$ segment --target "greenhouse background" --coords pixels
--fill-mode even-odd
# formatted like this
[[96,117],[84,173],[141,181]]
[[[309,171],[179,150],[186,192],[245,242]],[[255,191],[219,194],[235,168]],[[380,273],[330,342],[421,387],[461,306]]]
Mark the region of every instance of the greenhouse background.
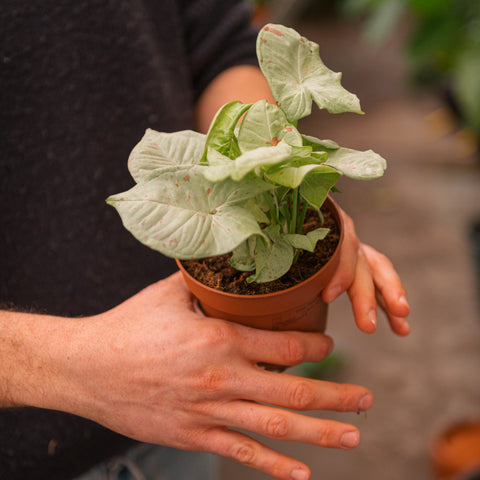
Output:
[[[269,441],[270,445],[307,463],[314,479],[337,480],[348,478],[394,480],[432,480],[443,478],[435,469],[432,446],[443,430],[462,421],[480,419],[480,164],[479,143],[480,121],[480,3],[476,1],[365,0],[328,2],[275,0],[257,3],[257,23],[269,21],[285,23],[320,45],[320,53],[327,67],[343,73],[343,86],[359,95],[365,115],[345,114],[334,116],[316,110],[301,127],[312,135],[339,141],[343,145],[358,149],[372,148],[387,159],[388,167],[385,177],[370,183],[342,180],[335,198],[354,219],[359,237],[388,255],[397,268],[407,289],[411,308],[410,322],[413,332],[406,338],[395,338],[384,321],[375,335],[364,335],[355,328],[348,298],[342,297],[331,306],[327,331],[337,341],[333,355],[325,365],[303,372],[329,380],[367,385],[375,394],[375,406],[365,415],[316,412],[317,416],[351,422],[360,428],[363,440],[355,451],[334,451],[307,445]],[[270,477],[223,459],[220,478],[260,480]],[[461,471],[455,479],[466,478]]]

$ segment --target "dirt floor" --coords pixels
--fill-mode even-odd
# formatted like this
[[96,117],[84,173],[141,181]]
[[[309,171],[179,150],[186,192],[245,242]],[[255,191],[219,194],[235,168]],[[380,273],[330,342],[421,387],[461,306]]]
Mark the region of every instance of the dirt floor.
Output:
[[[302,34],[319,43],[324,61],[332,70],[343,71],[343,85],[358,94],[366,115],[345,114],[338,116],[326,115],[317,111],[299,127],[320,138],[331,138],[346,146],[359,149],[372,148],[388,160],[388,169],[385,178],[371,182],[341,181],[337,201],[354,218],[360,238],[388,255],[397,267],[407,289],[412,311],[410,318],[413,333],[407,338],[394,337],[384,322],[375,335],[368,336],[356,330],[348,299],[344,296],[332,304],[328,332],[336,341],[336,353],[345,364],[333,373],[332,380],[366,385],[374,392],[376,404],[367,415],[315,412],[319,417],[339,419],[358,425],[362,434],[361,445],[355,451],[338,451],[303,445],[265,440],[268,445],[306,462],[312,468],[312,479],[333,480],[347,479],[426,480],[434,478],[430,470],[428,450],[431,440],[439,430],[451,422],[480,414],[480,292],[476,282],[473,251],[469,239],[469,229],[473,220],[480,217],[480,158],[472,153],[471,144],[446,121],[442,101],[428,92],[415,90],[409,86],[402,54],[402,34],[398,35],[380,48],[374,48],[361,41],[361,29],[355,24],[310,19],[294,25]],[[270,477],[223,459],[221,466],[221,478],[227,480],[262,480]]]

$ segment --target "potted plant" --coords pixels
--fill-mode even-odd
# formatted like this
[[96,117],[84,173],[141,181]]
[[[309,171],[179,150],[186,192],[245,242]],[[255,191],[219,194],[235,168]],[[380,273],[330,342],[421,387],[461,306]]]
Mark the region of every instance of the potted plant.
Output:
[[[338,265],[343,235],[341,217],[329,194],[341,175],[363,180],[381,177],[386,167],[385,159],[371,151],[361,152],[341,147],[334,141],[315,138],[298,132],[297,121],[311,113],[312,102],[332,113],[349,112],[362,113],[358,98],[340,85],[341,75],[328,69],[320,59],[318,46],[286,26],[269,24],[260,31],[257,41],[258,60],[276,101],[276,106],[263,100],[245,105],[238,101],[228,103],[219,109],[206,135],[189,130],[171,133],[157,132],[149,129],[129,157],[128,168],[136,184],[131,190],[108,197],[107,202],[116,208],[126,228],[145,245],[177,260],[187,282],[205,312],[210,315],[268,329],[324,330],[326,307],[319,295]],[[226,292],[206,285],[191,276],[191,266],[214,259],[229,262],[218,268],[234,270],[248,294]],[[310,277],[289,288],[283,288],[282,280],[306,257],[309,265],[313,254],[325,245],[330,247],[329,256]],[[268,288],[279,282],[280,290],[267,293]],[[332,226],[327,228],[323,223],[328,220]],[[218,286],[225,290],[222,280]]]

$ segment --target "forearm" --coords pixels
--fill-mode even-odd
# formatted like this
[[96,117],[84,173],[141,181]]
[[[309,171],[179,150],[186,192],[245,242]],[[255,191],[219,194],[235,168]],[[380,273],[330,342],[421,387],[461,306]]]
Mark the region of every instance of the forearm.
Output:
[[63,368],[70,355],[71,338],[74,333],[75,321],[70,319],[45,315],[7,311],[0,311],[0,407],[34,406],[48,408],[56,408],[60,403],[60,397],[66,387]]
[[263,74],[259,68],[251,65],[240,65],[231,68],[223,72],[215,78],[205,90],[197,103],[196,109],[197,127],[202,132],[206,132],[217,110],[226,103],[231,101],[238,100],[244,103],[252,103],[261,99],[265,99],[273,103],[274,101],[272,94]]

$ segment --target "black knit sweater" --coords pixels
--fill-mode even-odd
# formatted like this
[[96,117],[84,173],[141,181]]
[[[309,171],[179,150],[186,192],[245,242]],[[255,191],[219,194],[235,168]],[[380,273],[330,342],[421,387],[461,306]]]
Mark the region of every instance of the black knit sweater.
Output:
[[[104,203],[107,196],[130,188],[133,184],[126,167],[127,156],[148,126],[161,132],[194,128],[192,106],[206,85],[221,71],[236,64],[256,62],[254,53],[255,33],[248,28],[249,8],[236,0],[6,0],[0,4],[0,298],[3,304],[62,316],[87,316],[107,310],[151,283],[174,271],[173,262],[143,246],[124,229],[116,212]],[[37,409],[0,410],[0,478],[7,480],[60,480],[74,477],[98,462],[128,447],[133,442],[92,422],[67,414]]]

